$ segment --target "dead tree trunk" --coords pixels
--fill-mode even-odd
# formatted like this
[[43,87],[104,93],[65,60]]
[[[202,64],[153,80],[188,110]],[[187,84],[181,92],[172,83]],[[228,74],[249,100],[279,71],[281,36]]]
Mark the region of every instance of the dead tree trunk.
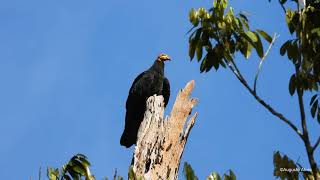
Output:
[[134,161],[133,170],[137,178],[138,177],[142,177],[147,180],[151,179],[153,180],[158,179],[169,180],[177,179],[178,171],[182,154],[191,129],[195,122],[197,116],[197,112],[188,120],[187,118],[191,113],[193,106],[197,103],[197,99],[189,98],[190,94],[194,86],[194,81],[190,81],[184,89],[180,90],[169,117],[164,120],[164,108],[163,97],[154,95],[154,96],[148,98],[147,103],[147,108],[145,114],[144,119],[139,128],[137,143],[134,154]]

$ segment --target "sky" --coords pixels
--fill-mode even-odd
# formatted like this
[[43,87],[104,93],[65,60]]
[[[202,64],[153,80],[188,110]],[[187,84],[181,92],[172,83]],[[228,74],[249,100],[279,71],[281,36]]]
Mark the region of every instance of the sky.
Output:
[[[163,51],[172,57],[172,61],[166,64],[165,73],[171,84],[171,98],[165,114],[169,113],[177,93],[189,80],[195,80],[196,85],[191,97],[199,98],[199,103],[192,111],[200,113],[189,137],[182,160],[190,163],[200,179],[205,179],[213,170],[223,174],[231,168],[239,179],[273,179],[273,153],[278,150],[306,167],[309,167],[303,143],[292,130],[260,105],[254,99],[227,68],[200,74],[199,65],[196,61],[190,62],[188,55],[188,30],[192,27],[187,18],[190,8],[211,7],[212,1],[204,0],[190,1],[165,0],[161,1],[145,0],[132,1],[100,0],[70,0],[66,1],[32,0],[0,0],[0,122],[0,156],[1,162],[0,169],[1,179],[15,180],[37,179],[40,166],[45,177],[47,167],[62,167],[75,153],[81,153],[87,156],[92,165],[91,170],[97,179],[112,177],[116,168],[120,175],[126,177],[134,149],[120,146],[119,141],[124,125],[125,103],[131,83],[138,74],[151,66],[157,55]],[[264,64],[258,84],[258,94],[267,102],[299,126],[299,114],[296,96],[291,97],[288,91],[288,83],[293,67],[287,59],[279,55],[279,48],[289,37],[283,12],[277,2],[245,0],[231,0],[230,5],[234,7],[235,12],[247,11],[253,28],[265,29],[270,35],[276,32],[280,35]],[[246,60],[240,55],[236,55],[236,61],[248,81],[252,84],[259,60],[254,52],[252,58]],[[312,143],[320,135],[319,127],[307,112]],[[319,163],[319,149],[315,153]]]

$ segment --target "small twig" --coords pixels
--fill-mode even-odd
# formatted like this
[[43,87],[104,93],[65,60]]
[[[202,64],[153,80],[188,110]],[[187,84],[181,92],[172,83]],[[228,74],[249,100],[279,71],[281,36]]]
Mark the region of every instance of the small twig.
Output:
[[319,135],[318,139],[312,149],[313,151],[314,152],[320,143],[320,137]]
[[245,87],[254,97],[257,101],[261,104],[270,112],[288,125],[295,131],[300,138],[303,138],[303,136],[300,130],[289,120],[280,113],[275,110],[263,100],[256,94],[254,92],[250,87],[245,79],[244,79],[235,63],[232,60],[230,65],[230,63],[228,63],[228,66],[238,79]]
[[263,63],[270,51],[275,42],[275,40],[281,35],[279,35],[275,33],[274,33],[271,43],[270,43],[268,48],[263,57],[262,57],[260,62],[258,68],[255,78],[254,83],[254,93],[256,93],[256,88],[258,77],[262,68],[262,65]]

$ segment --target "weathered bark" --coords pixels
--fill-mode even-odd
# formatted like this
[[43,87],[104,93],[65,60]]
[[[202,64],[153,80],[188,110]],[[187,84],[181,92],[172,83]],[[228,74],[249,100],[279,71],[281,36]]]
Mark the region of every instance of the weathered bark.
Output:
[[183,90],[180,90],[179,94],[178,94],[172,110],[169,117],[164,120],[164,108],[163,97],[154,95],[148,98],[147,103],[147,107],[143,121],[140,126],[138,134],[137,144],[135,149],[133,170],[137,177],[144,177],[144,179],[150,179],[154,180],[159,179],[177,179],[178,171],[182,154],[190,132],[195,122],[197,116],[196,112],[189,120],[188,117],[191,113],[193,106],[197,103],[197,99],[191,98],[189,97],[194,85],[194,81],[190,81]]

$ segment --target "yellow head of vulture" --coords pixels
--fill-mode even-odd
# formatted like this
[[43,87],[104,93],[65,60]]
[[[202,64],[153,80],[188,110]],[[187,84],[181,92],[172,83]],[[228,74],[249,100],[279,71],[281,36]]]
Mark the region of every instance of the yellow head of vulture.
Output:
[[168,61],[166,60],[171,60],[171,58],[167,55],[163,53],[162,53],[158,56],[157,60],[161,62]]

